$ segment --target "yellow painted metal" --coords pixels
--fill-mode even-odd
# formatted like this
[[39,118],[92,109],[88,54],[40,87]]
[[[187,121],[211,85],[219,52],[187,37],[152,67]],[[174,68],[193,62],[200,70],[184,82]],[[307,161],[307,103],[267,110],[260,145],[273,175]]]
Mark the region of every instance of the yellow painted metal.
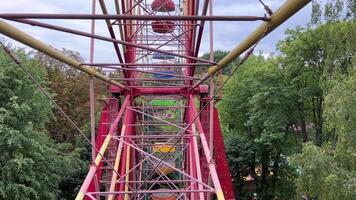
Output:
[[85,196],[86,195],[82,192],[79,192],[75,199],[76,200],[83,200]]
[[218,190],[217,192],[216,190],[216,196],[218,200],[224,200],[225,199],[223,194],[222,190]]
[[68,65],[86,73],[99,79],[119,87],[124,89],[128,89],[127,87],[109,78],[98,72],[94,69],[84,65],[80,62],[68,56],[44,43],[39,40],[34,38],[28,34],[18,29],[2,20],[0,20],[0,33],[5,35],[17,41],[44,53],[49,56],[58,60]]
[[108,134],[105,139],[101,147],[97,156],[95,160],[95,165],[97,166],[99,165],[104,154],[109,144],[112,137],[112,135],[110,134]]
[[[109,192],[114,192],[116,184],[117,177],[117,173],[116,172],[118,171],[121,155],[122,151],[121,151],[123,146],[123,142],[121,140],[119,143],[119,146],[117,150],[116,157],[114,165],[114,170],[116,171],[113,171],[111,183],[110,187]],[[125,123],[122,127],[121,134],[121,136],[124,136],[126,128],[126,127]],[[108,200],[112,200],[114,199],[114,195],[109,193]]]
[[189,15],[188,10],[188,1],[183,1],[183,15],[186,15],[184,16]]
[[189,95],[189,105],[190,105],[193,112],[193,116],[198,116],[196,121],[198,130],[200,136],[200,140],[205,157],[208,163],[208,164],[210,175],[212,178],[213,185],[216,193],[217,199],[218,200],[225,200],[225,198],[222,192],[221,184],[220,183],[216,169],[214,164],[212,160],[211,154],[209,148],[202,125],[201,126],[200,120],[194,101],[193,95]]
[[[194,122],[191,127],[193,132],[192,140],[193,140],[194,149],[194,153],[195,155],[199,155],[198,148],[197,135],[196,130],[196,126]],[[199,158],[195,158],[196,166],[197,177],[199,181],[202,181],[202,176],[201,169],[200,160]],[[204,194],[203,192],[199,192],[199,199],[204,200]],[[203,186],[202,184],[198,184],[198,189],[202,191],[203,190]]]
[[[171,154],[176,152],[176,147],[172,144],[168,144],[160,142],[158,142],[154,144],[152,148],[152,151],[159,154]],[[162,163],[158,165],[155,170],[158,174],[162,173],[166,175],[171,173],[174,172],[174,169],[171,167]],[[174,161],[165,161],[168,162],[174,166]]]
[[167,175],[174,172],[174,169],[169,166],[161,164],[162,165],[158,166],[155,170],[157,174],[159,174],[163,173],[163,174]]
[[127,95],[116,118],[112,124],[110,128],[109,132],[104,141],[95,160],[94,161],[93,165],[90,166],[88,174],[86,177],[82,186],[80,189],[80,191],[77,195],[76,200],[81,200],[84,198],[85,194],[86,193],[90,183],[95,175],[97,169],[110,142],[113,135],[117,129],[117,126],[113,125],[119,123],[121,117],[123,113],[126,108],[126,105],[129,104],[129,100],[131,99],[131,95]]
[[124,200],[129,200],[129,196],[127,192],[128,192],[129,188],[128,187],[129,176],[130,158],[130,146],[127,146],[127,150],[126,163],[125,170],[126,168],[125,184],[125,193]]
[[176,151],[176,147],[175,147],[171,144],[159,143],[155,143],[153,147],[153,152],[169,153],[174,153]]

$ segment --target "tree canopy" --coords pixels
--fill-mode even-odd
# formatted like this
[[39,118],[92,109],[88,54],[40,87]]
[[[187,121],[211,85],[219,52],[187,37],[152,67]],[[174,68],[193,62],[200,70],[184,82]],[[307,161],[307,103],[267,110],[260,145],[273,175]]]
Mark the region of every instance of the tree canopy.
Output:
[[[0,163],[0,199],[59,199],[57,198],[66,199],[66,191],[62,190],[64,185],[74,185],[69,181],[81,174],[85,166],[85,162],[80,158],[81,154],[80,148],[64,143],[57,143],[50,138],[47,124],[53,117],[53,107],[46,97],[40,93],[36,87],[16,64],[15,65],[1,48],[0,53]],[[39,83],[45,86],[47,85],[46,79],[47,71],[41,63],[23,50],[18,48],[13,50],[21,61],[31,72]],[[75,188],[78,183],[75,183],[74,188],[69,188],[72,194]]]
[[[355,195],[356,164],[355,159],[356,138],[354,113],[356,112],[354,104],[355,82],[356,23],[352,20],[346,20],[338,15],[333,22],[329,17],[327,23],[304,28],[300,27],[287,31],[285,39],[281,40],[278,45],[279,55],[266,58],[260,55],[254,55],[238,70],[224,90],[224,98],[219,105],[221,120],[224,126],[225,140],[230,166],[235,169],[233,173],[236,194],[240,200],[255,197],[261,199],[353,199]],[[253,180],[246,180],[249,175]]]

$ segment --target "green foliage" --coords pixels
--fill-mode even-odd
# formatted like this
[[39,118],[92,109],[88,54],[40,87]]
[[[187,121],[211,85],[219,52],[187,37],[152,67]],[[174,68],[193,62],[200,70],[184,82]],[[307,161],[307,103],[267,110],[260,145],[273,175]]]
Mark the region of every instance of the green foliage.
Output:
[[228,147],[226,150],[229,166],[231,170],[231,174],[233,178],[236,193],[240,199],[246,199],[252,195],[248,188],[248,186],[244,181],[244,177],[248,176],[250,172],[249,168],[253,163],[255,151],[253,142],[245,135],[236,134],[236,131],[229,129],[225,129],[224,134],[225,146]]
[[356,75],[354,71],[348,78],[343,81],[338,83],[330,92],[326,97],[326,107],[325,114],[327,122],[328,127],[331,131],[335,130],[335,132],[337,139],[335,150],[335,156],[345,169],[356,172],[356,107],[355,97],[356,93]]
[[300,175],[296,180],[297,190],[300,196],[307,196],[313,199],[333,200],[338,199],[355,199],[356,193],[354,189],[356,185],[355,182],[355,171],[351,172],[342,168],[342,165],[337,161],[332,149],[327,145],[322,148],[316,146],[310,143],[306,143],[303,147],[302,153],[295,156],[293,159],[294,164],[300,168]]
[[[286,38],[278,44],[278,48],[283,54],[281,61],[281,65],[286,83],[290,83],[289,88],[295,91],[295,96],[298,101],[299,113],[299,122],[304,128],[307,123],[314,123],[314,142],[320,147],[326,138],[323,132],[324,118],[323,120],[324,101],[324,97],[327,92],[331,88],[340,80],[347,76],[353,67],[352,58],[356,49],[356,36],[356,23],[351,21],[349,22],[342,22],[331,24],[322,25],[314,29],[306,29],[299,27],[294,30],[288,30]],[[303,141],[307,141],[312,138],[308,134],[306,129],[303,133]]]
[[[0,157],[0,199],[57,199],[62,192],[59,186],[70,177],[82,170],[84,163],[79,158],[79,149],[74,151],[70,145],[64,144],[56,144],[49,138],[45,128],[47,123],[52,116],[52,107],[50,103],[36,88],[27,78],[18,66],[13,63],[1,49],[0,54]],[[17,48],[16,53],[22,63],[30,69],[32,73],[41,84],[45,85],[46,70],[37,61],[33,59],[22,50]]]
[[[356,78],[354,74],[355,66],[354,56],[356,51],[356,23],[353,21],[323,24],[314,29],[304,29],[300,28],[288,32],[286,39],[279,44],[279,48],[284,54],[282,64],[286,79],[291,83],[291,87],[297,92],[298,100],[305,110],[298,116],[304,116],[304,120],[313,122],[315,127],[315,144],[321,147],[317,147],[310,143],[305,144],[301,153],[294,157],[294,166],[298,168],[300,173],[296,181],[298,196],[304,196],[308,199],[352,199],[356,196],[354,191],[355,185],[355,140],[356,135],[353,114],[356,110],[354,106],[353,94],[356,88],[354,86]],[[331,13],[329,17],[338,17]]]
[[[45,79],[48,85],[48,89],[52,92],[55,101],[64,111],[82,130],[89,137],[90,133],[89,112],[89,77],[84,73],[79,71],[41,53],[37,52],[31,52],[31,56],[46,69],[47,75]],[[53,109],[54,116],[46,123],[46,127],[49,136],[57,142],[62,143],[68,143],[72,144],[71,149],[77,152],[81,162],[78,169],[72,167],[75,173],[64,177],[59,186],[61,193],[61,198],[66,199],[74,199],[87,171],[87,164],[83,164],[91,161],[91,154],[89,150],[91,147],[78,132],[61,114],[57,109]],[[96,111],[99,111],[101,107],[101,103],[97,97],[103,95],[101,90],[103,87],[102,82],[94,81],[95,99],[95,105]],[[76,60],[84,62],[84,61],[80,54],[63,48],[62,52],[66,55],[75,59]],[[82,151],[78,151],[78,149],[86,149]]]
[[319,25],[324,22],[328,23],[332,23],[345,20],[354,20],[356,16],[356,4],[355,0],[316,0],[312,1],[312,9],[311,24],[314,25]]
[[[85,74],[79,71],[41,53],[36,52],[32,52],[32,56],[44,67],[47,72],[46,80],[47,80],[49,89],[52,91],[55,100],[60,107],[81,127],[89,123],[89,77]],[[58,142],[69,142],[73,144],[75,143],[78,132],[66,119],[62,117],[59,111],[54,110],[54,116],[46,125],[50,133],[50,136]],[[69,50],[63,49],[63,53],[79,61],[83,61],[83,60],[78,53]],[[96,86],[96,95],[100,94]]]
[[[290,154],[291,149],[286,147],[287,145],[295,146],[293,136],[291,133],[290,125],[293,115],[292,108],[294,100],[290,94],[288,88],[284,88],[281,75],[278,71],[277,59],[265,59],[261,56],[252,56],[237,72],[226,87],[224,93],[224,98],[220,106],[221,114],[221,118],[225,128],[227,152],[230,164],[233,168],[238,170],[234,171],[234,180],[237,194],[242,200],[252,196],[252,192],[256,192],[258,197],[262,199],[268,199],[275,197],[289,199],[294,195],[292,178],[294,174],[289,165],[286,155]],[[250,175],[254,177],[255,189],[248,188],[244,177]],[[262,171],[257,173],[256,170]]]
[[[355,82],[356,23],[352,21],[341,21],[333,23],[329,23],[313,28],[298,28],[286,31],[286,38],[277,45],[282,55],[274,58],[266,59],[260,56],[252,56],[236,73],[224,90],[224,97],[219,108],[224,129],[229,163],[233,169],[234,182],[237,195],[242,199],[250,197],[254,191],[260,199],[290,199],[303,197],[305,199],[353,199],[355,195],[354,191],[355,185],[356,111],[354,96],[356,91]],[[249,174],[254,177],[253,187],[243,180]],[[330,13],[330,18],[338,16]],[[260,174],[256,173],[255,169],[261,170]]]

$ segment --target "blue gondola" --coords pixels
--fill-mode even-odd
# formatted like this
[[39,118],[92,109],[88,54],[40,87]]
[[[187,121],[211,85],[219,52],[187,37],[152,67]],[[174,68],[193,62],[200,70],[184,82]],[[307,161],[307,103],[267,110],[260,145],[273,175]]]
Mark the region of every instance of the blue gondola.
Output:
[[152,59],[157,59],[164,60],[175,59],[175,56],[166,54],[158,53],[160,52],[154,52],[152,56]]
[[172,71],[156,71],[159,73],[165,73],[163,74],[154,74],[154,78],[157,79],[172,79],[173,77],[174,76],[168,74],[176,74]]

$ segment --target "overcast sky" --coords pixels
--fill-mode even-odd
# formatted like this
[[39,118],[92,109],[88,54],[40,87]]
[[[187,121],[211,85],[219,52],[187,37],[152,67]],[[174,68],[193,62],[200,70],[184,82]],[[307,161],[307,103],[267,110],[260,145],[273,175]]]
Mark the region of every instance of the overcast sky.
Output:
[[[12,1],[6,0],[0,0],[0,13],[64,13],[89,14],[91,11],[91,0],[16,0]],[[89,39],[84,37],[76,36],[58,32],[16,23],[11,23],[20,29],[45,42],[59,49],[65,48],[77,51],[85,58],[88,58],[89,50]],[[214,50],[230,50],[258,26],[262,22],[214,22]],[[213,11],[214,15],[251,15],[262,16],[265,12],[262,5],[256,0],[213,0],[214,4]],[[284,37],[284,31],[289,28],[293,28],[299,25],[304,25],[310,21],[311,7],[310,4],[269,35],[259,44],[257,49],[262,51],[267,54],[276,52],[276,43]],[[94,62],[118,62],[111,43],[95,41],[95,55]],[[90,20],[84,20],[68,21],[62,20],[48,20],[45,22],[50,22],[54,24],[76,29],[90,33]],[[202,43],[201,54],[209,50],[209,37],[206,26]],[[96,25],[96,34],[108,35],[106,27],[103,21],[98,21]],[[282,5],[285,0],[264,0],[265,3],[275,10]],[[113,0],[106,0],[109,12],[113,14],[114,12]],[[96,8],[98,14],[100,9]]]

